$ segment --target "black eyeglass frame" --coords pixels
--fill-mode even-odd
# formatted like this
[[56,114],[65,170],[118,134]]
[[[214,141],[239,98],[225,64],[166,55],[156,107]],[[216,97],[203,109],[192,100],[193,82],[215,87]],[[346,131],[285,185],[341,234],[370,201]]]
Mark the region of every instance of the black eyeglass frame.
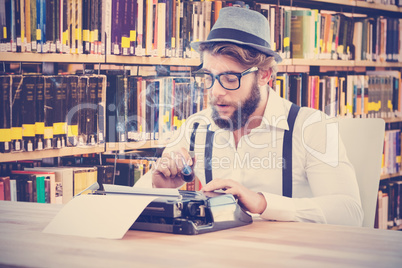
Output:
[[[241,84],[241,78],[246,75],[257,71],[259,70],[258,67],[254,66],[240,73],[230,72],[225,72],[220,74],[214,75],[211,73],[202,71],[200,72],[196,72],[193,74],[198,75],[208,75],[212,78],[212,82],[210,87],[206,87],[204,88],[209,89],[213,87],[215,80],[218,80],[219,83],[224,89],[229,90],[236,90],[240,88]],[[237,77],[238,79],[238,87],[236,88],[226,88],[222,83],[219,77],[223,75],[233,75]]]

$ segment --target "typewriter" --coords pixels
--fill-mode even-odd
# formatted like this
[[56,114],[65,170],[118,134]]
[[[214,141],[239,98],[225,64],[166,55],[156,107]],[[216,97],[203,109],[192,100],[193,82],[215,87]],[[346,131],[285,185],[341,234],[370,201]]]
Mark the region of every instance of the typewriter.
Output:
[[[158,189],[150,189],[150,191],[141,191],[134,189],[127,194],[155,195],[159,196],[146,207],[131,227],[132,230],[139,230],[170,233],[178,234],[193,235],[205,233],[252,224],[252,217],[239,206],[233,195],[215,192],[200,192],[175,190],[177,194],[168,195],[162,194],[158,194]],[[121,194],[123,193],[111,192],[101,188],[96,194]]]

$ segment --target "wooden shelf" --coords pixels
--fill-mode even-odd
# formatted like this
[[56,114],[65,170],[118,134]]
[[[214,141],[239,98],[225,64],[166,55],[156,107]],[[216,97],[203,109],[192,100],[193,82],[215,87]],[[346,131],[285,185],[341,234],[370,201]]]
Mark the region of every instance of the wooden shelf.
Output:
[[0,162],[6,162],[24,160],[36,159],[52,157],[57,157],[73,155],[87,154],[96,153],[103,153],[105,150],[105,145],[101,143],[101,145],[81,147],[67,147],[59,149],[54,149],[37,151],[29,152],[18,152],[4,153],[0,153]]
[[[124,56],[108,55],[91,55],[81,54],[77,55],[67,54],[55,54],[50,53],[46,54],[36,53],[22,53],[2,52],[0,55],[0,61],[9,62],[21,62],[36,63],[49,62],[70,63],[83,64],[87,63],[94,64],[101,63],[99,64],[132,65],[146,65],[187,66],[197,66],[201,64],[200,59],[167,58],[153,57]],[[327,60],[305,59],[284,59],[278,66],[317,66],[340,67],[402,67],[402,62],[384,62],[362,61]]]
[[352,0],[310,0],[310,2],[314,2],[325,3],[333,4],[347,6],[356,6],[356,1]]
[[386,180],[394,178],[401,176],[402,176],[402,173],[397,173],[393,174],[388,174],[382,175],[380,176],[380,180]]
[[[309,0],[309,2],[315,2],[325,4],[325,3],[338,5],[362,8],[370,9],[374,10],[378,10],[394,12],[402,12],[402,7],[399,7],[395,5],[389,5],[373,3],[368,2],[364,1],[354,0]],[[293,2],[298,2],[297,0]]]
[[106,143],[106,147],[105,152],[133,150],[144,149],[158,148],[162,148],[166,146],[167,142],[166,141],[150,140],[143,140],[145,141],[131,142],[110,142]]
[[367,2],[363,1],[352,1],[355,2],[355,6],[361,8],[366,8],[376,10],[380,10],[394,12],[402,12],[402,8],[395,5],[388,5],[372,3]]
[[402,118],[400,117],[395,117],[391,118],[383,118],[386,124],[387,123],[395,123],[402,122]]
[[44,53],[22,53],[4,52],[0,52],[0,61],[11,62],[26,62],[33,63],[50,62],[73,63],[105,63],[105,55],[69,54]]
[[106,63],[110,64],[114,64],[141,65],[160,65],[183,66],[197,66],[201,63],[200,59],[194,58],[196,59],[180,58],[170,58],[150,57],[128,56],[106,55]]
[[292,59],[292,61],[291,65],[302,65],[315,66],[319,66],[346,67],[351,66],[351,67],[355,66],[355,62],[353,60],[349,61],[337,60],[326,60],[306,59]]
[[402,62],[384,62],[362,61],[356,61],[355,64],[355,66],[364,67],[402,67]]

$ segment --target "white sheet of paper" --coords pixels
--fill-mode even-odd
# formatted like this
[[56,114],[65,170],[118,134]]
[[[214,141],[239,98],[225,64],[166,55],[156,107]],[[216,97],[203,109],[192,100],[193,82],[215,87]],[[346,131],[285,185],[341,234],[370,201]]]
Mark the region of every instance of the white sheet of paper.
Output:
[[107,184],[103,184],[105,192],[123,193],[140,194],[147,194],[165,196],[175,196],[179,197],[180,195],[178,189],[166,188],[146,188],[132,187],[117,185]]
[[45,228],[43,232],[48,233],[97,238],[121,239],[149,203],[159,196],[155,196],[122,194],[115,195],[111,194],[109,195],[84,195],[78,196],[66,204],[50,223]]

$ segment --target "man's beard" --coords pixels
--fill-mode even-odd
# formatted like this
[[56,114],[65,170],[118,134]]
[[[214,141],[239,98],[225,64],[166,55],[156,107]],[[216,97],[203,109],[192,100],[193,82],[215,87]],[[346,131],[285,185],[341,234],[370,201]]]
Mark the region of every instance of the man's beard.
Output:
[[257,83],[256,82],[252,85],[252,89],[249,95],[240,105],[240,106],[236,103],[224,103],[236,108],[235,110],[229,118],[221,118],[219,114],[214,105],[218,101],[215,99],[211,99],[210,105],[212,106],[212,117],[214,121],[217,126],[223,129],[232,131],[240,129],[246,125],[252,113],[254,113],[261,99],[260,91]]

